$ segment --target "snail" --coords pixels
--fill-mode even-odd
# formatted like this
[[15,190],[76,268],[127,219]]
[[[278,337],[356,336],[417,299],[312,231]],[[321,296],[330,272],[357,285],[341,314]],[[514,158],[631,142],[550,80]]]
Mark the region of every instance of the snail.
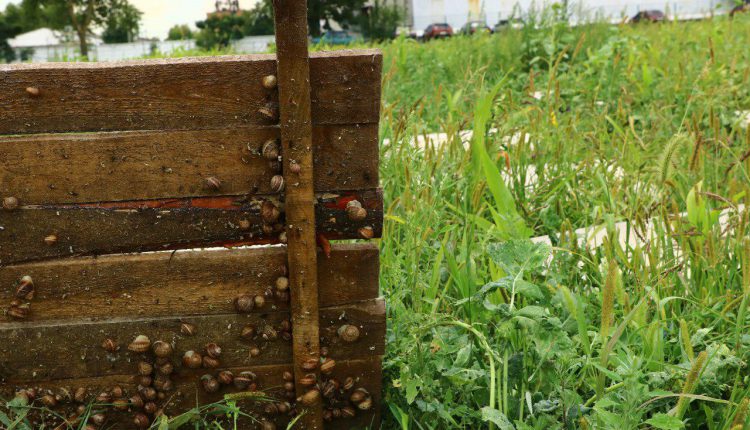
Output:
[[311,406],[316,404],[320,401],[321,395],[320,391],[313,389],[300,396],[297,400],[305,406]]
[[275,89],[277,87],[278,81],[276,76],[274,75],[266,75],[262,80],[263,87],[269,90]]
[[360,333],[359,328],[354,325],[346,324],[340,327],[337,332],[339,337],[346,342],[351,343],[356,341],[359,339]]
[[281,192],[284,190],[285,184],[284,177],[281,175],[277,175],[273,176],[270,183],[271,189],[274,192]]
[[113,353],[119,350],[119,347],[115,341],[111,339],[107,338],[102,343],[102,348],[108,352]]
[[230,371],[226,370],[218,373],[217,378],[220,384],[225,385],[230,385],[233,383],[234,377],[233,373]]
[[266,141],[263,146],[261,150],[262,156],[267,159],[273,161],[278,160],[280,153],[280,148],[277,139],[271,139]]
[[149,427],[151,423],[151,422],[147,415],[146,415],[142,413],[136,413],[133,419],[133,422],[136,427],[141,429],[145,429]]
[[207,374],[202,376],[201,380],[204,390],[209,393],[213,393],[218,391],[220,387],[218,381],[212,376]]
[[221,189],[222,183],[218,178],[212,176],[204,179],[204,187],[209,190],[212,190],[217,191]]
[[289,279],[286,277],[282,276],[282,277],[277,278],[275,282],[275,286],[278,291],[287,291],[289,288]]
[[146,376],[150,376],[153,372],[153,365],[147,362],[143,361],[142,361],[138,363],[138,371],[139,375]]
[[272,121],[279,121],[279,109],[277,104],[270,102],[258,110],[259,113],[266,118]]
[[241,337],[244,339],[250,340],[255,337],[255,328],[251,325],[247,325],[245,326],[244,326],[241,332]]
[[22,277],[19,281],[15,297],[19,299],[28,300],[32,300],[35,293],[33,279],[27,275]]
[[202,356],[194,351],[191,350],[184,353],[182,360],[183,366],[184,366],[190,369],[195,369],[200,368],[203,362]]
[[203,363],[202,363],[204,368],[216,368],[220,366],[220,361],[217,359],[208,355],[207,355],[203,357]]
[[15,197],[4,197],[2,205],[3,209],[10,211],[12,211],[18,208],[19,206],[19,200]]
[[243,313],[248,313],[252,311],[254,307],[254,297],[246,294],[238,296],[235,300],[235,307],[238,312]]
[[310,373],[300,378],[299,383],[300,385],[308,387],[314,386],[317,382],[317,378],[315,374]]
[[208,355],[209,356],[213,358],[217,359],[221,356],[222,351],[221,347],[217,344],[212,342],[213,343],[208,343],[205,348]]
[[143,335],[139,335],[129,344],[128,349],[133,352],[139,353],[143,353],[147,352],[151,345],[151,341],[147,336]]
[[320,366],[320,371],[325,374],[329,374],[332,373],[336,365],[336,364],[335,360],[331,359],[326,359]]
[[142,389],[140,393],[144,400],[152,401],[156,399],[157,395],[157,393],[155,389],[151,387],[146,387]]
[[302,368],[307,371],[311,371],[317,369],[319,365],[320,361],[318,359],[312,358],[311,359],[305,360],[302,364]]
[[156,357],[163,358],[169,357],[173,351],[171,344],[160,340],[153,343],[153,351]]
[[372,239],[374,236],[374,231],[372,227],[366,226],[368,227],[363,227],[357,230],[360,237],[361,238],[367,240]]
[[47,236],[44,239],[45,244],[49,246],[53,246],[58,242],[58,238],[55,234],[51,234]]
[[181,329],[180,329],[182,334],[188,336],[194,336],[196,332],[196,328],[195,325],[188,323],[184,323],[182,324],[181,325]]
[[277,221],[280,217],[281,213],[277,206],[270,201],[266,200],[261,204],[261,216],[264,222],[271,224]]
[[353,221],[360,221],[364,220],[367,216],[367,210],[363,208],[360,202],[356,200],[351,200],[347,205],[346,210],[348,218]]

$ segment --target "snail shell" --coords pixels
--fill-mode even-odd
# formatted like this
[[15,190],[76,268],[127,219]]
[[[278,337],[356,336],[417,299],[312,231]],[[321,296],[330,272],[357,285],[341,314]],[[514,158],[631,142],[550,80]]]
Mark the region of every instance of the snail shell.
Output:
[[262,203],[261,210],[261,216],[264,222],[271,224],[275,223],[279,218],[281,214],[280,210],[276,206],[276,205],[271,202],[267,200]]
[[278,142],[276,139],[272,139],[265,142],[263,146],[261,151],[263,157],[269,160],[274,161],[278,160],[280,153],[280,147]]
[[3,209],[10,211],[12,211],[18,208],[19,206],[19,200],[15,197],[4,197],[2,205]]
[[358,230],[358,235],[359,233],[360,238],[367,240],[372,239],[374,236],[374,231],[372,227],[366,226],[368,227],[363,227]]
[[238,296],[235,300],[235,307],[238,312],[243,313],[248,313],[252,311],[255,304],[254,297],[250,295],[245,294]]
[[194,336],[196,332],[196,328],[195,325],[188,323],[183,323],[181,326],[181,332],[183,335],[190,336]]
[[325,374],[329,374],[332,373],[336,365],[336,364],[335,360],[331,359],[326,359],[320,366],[320,371]]
[[168,357],[172,354],[173,350],[172,346],[168,343],[160,340],[153,343],[153,352],[157,357],[164,358]]
[[263,78],[262,83],[264,88],[271,90],[276,88],[278,84],[277,76],[273,75],[268,75]]
[[218,391],[220,387],[219,383],[213,376],[209,375],[202,375],[201,380],[204,390],[209,393],[213,393]]
[[321,397],[321,393],[316,388],[305,393],[300,397],[297,400],[301,403],[306,406],[312,406],[316,404],[320,401]]
[[128,349],[133,352],[140,353],[144,353],[148,351],[151,345],[151,341],[147,336],[143,335],[139,335],[129,344]]
[[273,176],[270,183],[271,189],[274,192],[281,192],[284,190],[285,184],[284,177],[281,175],[277,175]]
[[33,299],[34,294],[35,293],[33,279],[27,275],[20,278],[15,297],[19,299],[29,300]]
[[206,351],[208,355],[209,356],[213,358],[218,359],[221,355],[222,351],[221,347],[218,344],[214,343],[210,343],[206,345]]
[[358,327],[348,324],[346,324],[341,326],[338,330],[338,334],[340,338],[346,342],[350,343],[354,342],[358,340],[360,336],[360,331]]
[[194,351],[190,350],[183,355],[182,362],[184,366],[190,369],[196,369],[201,367],[203,360],[202,356]]
[[289,279],[283,276],[276,279],[275,286],[278,291],[287,291],[289,288]]
[[221,189],[222,183],[218,178],[211,176],[213,177],[209,177],[204,180],[205,189],[217,191]]

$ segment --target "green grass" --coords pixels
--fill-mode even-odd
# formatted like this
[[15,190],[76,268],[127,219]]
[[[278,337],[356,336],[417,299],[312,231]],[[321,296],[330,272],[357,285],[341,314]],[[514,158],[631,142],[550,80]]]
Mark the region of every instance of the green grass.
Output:
[[[381,148],[382,180],[387,202],[386,226],[381,246],[383,292],[389,303],[389,328],[385,378],[389,428],[676,428],[732,429],[745,423],[740,406],[748,397],[748,287],[750,283],[750,249],[743,245],[748,218],[732,218],[725,232],[716,223],[716,210],[748,202],[750,133],[738,127],[735,111],[750,110],[750,19],[743,17],[730,21],[722,17],[711,21],[647,26],[613,26],[598,24],[575,28],[545,20],[538,28],[421,44],[403,39],[384,46],[385,68],[382,136],[395,143]],[[622,248],[615,240],[596,250],[580,249],[568,232],[577,228],[626,220],[640,228],[653,217],[656,229],[647,246]],[[477,132],[468,152],[457,139],[424,151],[415,150],[408,142],[420,133],[444,131],[452,135],[467,128]],[[528,236],[551,235],[555,247],[531,246]],[[524,187],[527,169],[534,167],[539,177],[536,187]],[[508,146],[502,136],[527,135],[529,143]],[[685,210],[690,215],[680,222],[667,219]],[[547,252],[555,256],[549,268],[543,264]],[[499,134],[484,134],[488,128],[498,128]]]

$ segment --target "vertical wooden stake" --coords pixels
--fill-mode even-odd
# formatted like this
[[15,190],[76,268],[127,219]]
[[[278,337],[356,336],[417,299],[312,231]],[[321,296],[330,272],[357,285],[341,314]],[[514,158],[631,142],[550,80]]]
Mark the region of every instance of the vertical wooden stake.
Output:
[[[308,372],[301,367],[307,360],[320,360],[319,329],[319,319],[315,227],[311,107],[311,96],[308,43],[307,7],[306,0],[274,0],[277,52],[282,151],[286,187],[285,196],[287,231],[287,245],[291,299],[294,364],[297,395],[302,396],[306,390],[298,381]],[[322,402],[320,395],[314,404],[306,407],[305,414],[301,421],[304,429],[322,429]],[[293,173],[290,166],[293,162],[299,165],[298,173]]]

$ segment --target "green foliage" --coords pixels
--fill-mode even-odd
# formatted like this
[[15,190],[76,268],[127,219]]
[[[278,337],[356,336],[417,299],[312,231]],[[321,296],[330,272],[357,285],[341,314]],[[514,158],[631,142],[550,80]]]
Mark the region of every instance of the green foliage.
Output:
[[169,29],[167,40],[188,40],[194,38],[193,32],[189,26],[185,24],[180,25],[176,25]]
[[[365,4],[366,0],[308,0],[308,23],[310,34],[314,37],[319,37],[322,33],[322,29],[330,29],[330,21],[334,20],[345,28],[357,22],[357,16]],[[321,29],[321,21],[325,22]]]
[[273,9],[271,0],[261,0],[251,10],[238,13],[212,13],[206,20],[195,23],[201,31],[196,35],[197,45],[206,49],[223,48],[228,47],[232,40],[237,40],[246,36],[267,35],[274,35],[274,26]]
[[142,17],[142,12],[125,0],[116,0],[106,19],[105,28],[102,34],[102,38],[105,43],[121,43],[132,42],[138,35],[140,28],[140,24]]
[[361,15],[360,27],[362,28],[363,35],[369,40],[383,41],[393,38],[397,28],[404,21],[405,12],[402,8],[396,5],[387,4],[385,0],[375,0],[374,4]]
[[228,46],[232,40],[237,40],[244,37],[243,28],[245,21],[245,15],[226,12],[218,12],[210,15],[206,20],[197,22],[196,25],[201,30],[196,37],[197,45],[205,49],[220,48],[224,48]]

